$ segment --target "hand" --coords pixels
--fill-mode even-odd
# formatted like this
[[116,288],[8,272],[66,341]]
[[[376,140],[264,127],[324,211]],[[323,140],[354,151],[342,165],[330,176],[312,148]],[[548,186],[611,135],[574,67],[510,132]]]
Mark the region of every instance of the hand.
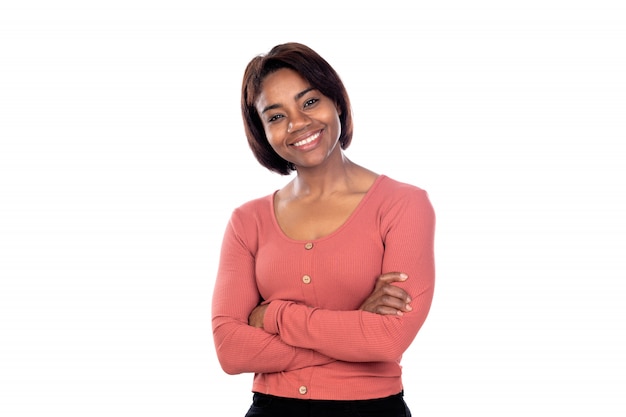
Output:
[[403,289],[391,284],[394,282],[402,282],[409,278],[406,274],[397,272],[392,272],[381,275],[377,280],[374,290],[370,295],[363,303],[358,310],[367,311],[382,315],[397,315],[402,316],[403,312],[407,312],[412,310],[410,305],[411,299],[407,292]]
[[268,304],[263,304],[254,308],[250,314],[248,320],[248,324],[251,326],[263,329],[263,325],[265,312],[268,308]]

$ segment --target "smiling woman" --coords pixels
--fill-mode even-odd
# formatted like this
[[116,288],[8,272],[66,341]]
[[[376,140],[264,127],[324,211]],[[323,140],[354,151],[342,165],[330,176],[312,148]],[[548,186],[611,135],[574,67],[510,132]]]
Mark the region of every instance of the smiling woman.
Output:
[[313,166],[323,163],[330,158],[341,158],[341,151],[337,145],[341,131],[339,116],[341,112],[333,101],[311,86],[309,82],[292,69],[282,68],[268,75],[263,82],[263,88],[256,102],[256,108],[261,118],[268,142],[274,151],[283,159],[291,162],[296,166],[306,167]]
[[[276,46],[267,56],[259,56],[252,59],[245,70],[242,91],[242,113],[248,141],[255,155],[261,164],[271,170],[283,174],[288,174],[296,168],[290,161],[280,158],[270,146],[265,135],[265,125],[260,118],[266,111],[273,110],[277,107],[302,98],[309,92],[314,92],[335,104],[341,127],[339,141],[342,149],[346,149],[351,142],[353,129],[350,101],[346,90],[338,74],[324,59],[305,45],[293,43]],[[285,98],[288,103],[269,103],[258,112],[259,101],[264,94],[269,94],[267,78],[280,69],[289,69],[297,75],[304,89],[294,91],[295,96]],[[315,103],[319,98],[313,98],[300,103],[303,108]],[[276,84],[273,89],[281,90],[281,84]],[[290,120],[292,130],[294,121]]]
[[242,112],[248,143],[259,162],[268,169],[284,175],[296,172],[295,177],[282,188],[234,209],[225,231],[212,305],[213,334],[218,358],[226,373],[253,373],[253,403],[247,417],[295,415],[328,416],[362,415],[390,417],[411,415],[403,399],[401,357],[413,341],[429,313],[434,289],[434,212],[425,190],[374,172],[351,161],[344,153],[352,139],[352,121],[349,97],[337,73],[321,56],[303,44],[289,43],[276,46],[266,55],[255,57],[245,69],[242,92]]

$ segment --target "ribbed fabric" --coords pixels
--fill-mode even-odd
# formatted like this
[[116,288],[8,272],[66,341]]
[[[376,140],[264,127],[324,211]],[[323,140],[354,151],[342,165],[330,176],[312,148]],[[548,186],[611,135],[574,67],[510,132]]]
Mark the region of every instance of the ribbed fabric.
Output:
[[[434,239],[435,215],[425,190],[380,175],[347,221],[330,235],[311,241],[293,240],[283,233],[274,217],[273,194],[251,201],[234,210],[225,231],[212,306],[213,332],[218,358],[224,370],[230,374],[255,372],[252,391],[278,396],[305,399],[355,400],[387,397],[403,390],[400,362],[402,355],[412,342],[426,318],[432,302],[435,275],[434,260]],[[379,274],[396,271],[408,273],[409,279],[396,284],[406,289],[411,297],[413,310],[401,316],[385,316],[356,310],[371,293]],[[262,300],[267,304],[263,330],[247,325],[249,312]]]

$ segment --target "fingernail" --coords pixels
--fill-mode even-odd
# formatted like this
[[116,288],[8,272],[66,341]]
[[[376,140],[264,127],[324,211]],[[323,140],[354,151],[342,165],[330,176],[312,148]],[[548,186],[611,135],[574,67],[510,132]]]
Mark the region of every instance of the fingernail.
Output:
[[404,273],[402,273],[401,272],[400,277],[404,279],[408,278],[408,275]]
[[397,315],[399,316],[403,316],[403,312],[401,311],[397,311]]
[[407,311],[412,311],[412,307],[408,304],[406,306]]

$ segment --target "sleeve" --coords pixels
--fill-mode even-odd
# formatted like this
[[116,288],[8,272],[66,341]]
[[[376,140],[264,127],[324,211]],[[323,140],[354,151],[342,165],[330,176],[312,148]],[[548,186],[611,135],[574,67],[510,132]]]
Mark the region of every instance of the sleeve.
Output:
[[286,371],[333,362],[333,359],[307,348],[301,348],[286,344],[278,336],[269,334],[263,330],[248,325],[248,316],[261,300],[256,285],[254,267],[255,262],[253,254],[249,249],[242,234],[236,231],[243,229],[234,212],[224,234],[217,276],[212,299],[212,319],[213,337],[219,362],[225,372],[231,374],[248,372],[261,373]]
[[433,298],[435,277],[434,252],[435,213],[426,192],[420,189],[413,193],[408,193],[390,207],[382,223],[385,247],[382,272],[405,272],[410,276],[405,282],[393,284],[402,287],[409,293],[413,310],[401,316],[381,315],[363,311],[333,311],[309,307],[286,301],[271,301],[264,318],[264,328],[266,332],[280,336],[281,340],[293,347],[311,349],[339,360],[352,362],[391,361],[398,360],[413,341],[428,315]]

